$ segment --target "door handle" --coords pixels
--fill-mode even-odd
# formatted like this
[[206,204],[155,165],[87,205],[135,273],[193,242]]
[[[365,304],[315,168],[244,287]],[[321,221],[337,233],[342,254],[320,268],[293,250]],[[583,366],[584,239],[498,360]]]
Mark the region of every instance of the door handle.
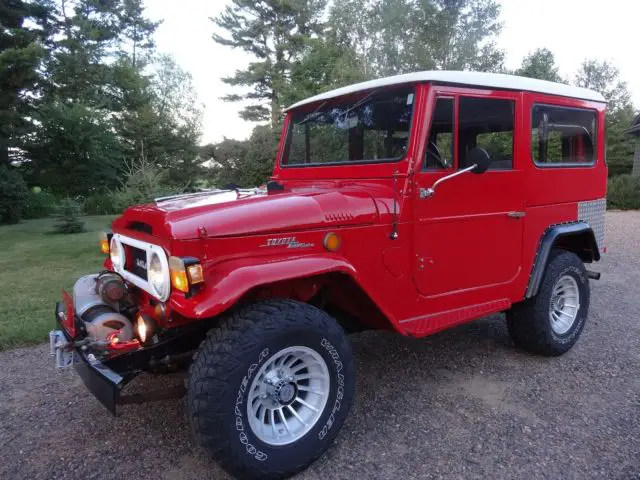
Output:
[[508,217],[513,218],[519,219],[524,217],[525,216],[525,212],[515,211],[510,211],[512,212],[508,212],[507,215]]
[[431,196],[435,193],[433,189],[431,188],[420,188],[419,191],[419,198],[421,199],[425,199]]

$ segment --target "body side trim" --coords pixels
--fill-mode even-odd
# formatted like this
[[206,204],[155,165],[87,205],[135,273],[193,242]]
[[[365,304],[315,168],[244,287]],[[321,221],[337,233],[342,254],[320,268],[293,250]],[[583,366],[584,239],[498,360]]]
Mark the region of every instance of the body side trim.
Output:
[[511,306],[511,301],[506,298],[496,300],[435,313],[406,319],[400,321],[404,333],[408,335],[419,336],[424,336],[444,330],[459,324],[467,322],[509,309]]

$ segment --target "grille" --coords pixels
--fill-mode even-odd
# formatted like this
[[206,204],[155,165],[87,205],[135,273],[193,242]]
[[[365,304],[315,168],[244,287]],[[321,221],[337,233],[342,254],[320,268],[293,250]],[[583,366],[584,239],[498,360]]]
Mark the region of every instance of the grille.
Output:
[[125,244],[125,249],[127,260],[124,268],[131,273],[142,279],[147,280],[147,254],[145,250],[131,246]]

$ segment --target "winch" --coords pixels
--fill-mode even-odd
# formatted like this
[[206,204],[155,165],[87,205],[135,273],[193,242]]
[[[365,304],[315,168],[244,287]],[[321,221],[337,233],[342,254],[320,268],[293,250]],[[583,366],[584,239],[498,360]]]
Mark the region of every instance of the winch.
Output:
[[84,323],[88,334],[93,340],[106,341],[108,335],[117,332],[118,341],[130,341],[133,337],[133,330],[131,321],[125,316],[120,313],[120,304],[127,292],[126,284],[120,276],[112,272],[104,272],[99,274],[86,275],[77,280],[73,288],[73,301],[77,314]]

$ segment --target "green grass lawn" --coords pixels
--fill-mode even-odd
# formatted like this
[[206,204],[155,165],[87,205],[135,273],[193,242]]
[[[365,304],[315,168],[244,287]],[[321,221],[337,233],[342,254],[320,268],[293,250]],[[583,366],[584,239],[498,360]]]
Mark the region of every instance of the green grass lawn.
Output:
[[112,216],[90,216],[84,218],[86,232],[66,235],[52,233],[55,219],[26,220],[17,225],[5,226],[0,227],[0,350],[48,341],[48,333],[54,326],[54,311],[55,303],[61,296],[61,289],[65,288],[69,292],[77,278],[85,274],[98,272],[105,257],[99,251],[98,232],[110,228]]

